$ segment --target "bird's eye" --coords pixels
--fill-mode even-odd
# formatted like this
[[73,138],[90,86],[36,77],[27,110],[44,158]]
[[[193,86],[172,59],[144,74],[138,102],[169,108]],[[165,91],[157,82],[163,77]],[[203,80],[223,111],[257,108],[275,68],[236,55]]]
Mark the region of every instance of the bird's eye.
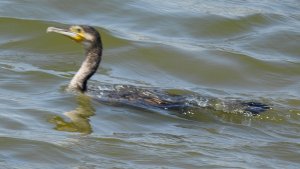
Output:
[[78,28],[75,30],[79,33],[81,33],[81,29],[79,28]]

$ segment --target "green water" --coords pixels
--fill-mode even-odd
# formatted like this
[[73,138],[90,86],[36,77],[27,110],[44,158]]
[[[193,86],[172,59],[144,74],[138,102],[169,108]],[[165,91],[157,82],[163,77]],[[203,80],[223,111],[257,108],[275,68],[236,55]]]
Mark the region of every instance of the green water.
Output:
[[[63,168],[82,169],[105,168],[233,168],[299,168],[300,164],[300,43],[300,2],[296,0],[256,0],[214,1],[192,0],[179,1],[137,0],[111,0],[107,1],[85,0],[50,0],[0,0],[0,169],[59,169]],[[220,98],[234,98],[255,100],[272,105],[273,109],[259,116],[251,117],[221,112],[202,111],[194,112],[192,116],[178,115],[171,111],[139,109],[131,107],[108,105],[63,91],[65,87],[79,67],[83,58],[83,47],[57,34],[46,34],[46,28],[50,26],[58,27],[79,24],[93,25],[101,34],[104,45],[103,59],[100,68],[92,79],[90,84],[99,84],[103,82],[111,84],[128,84],[140,86],[168,88],[185,90]],[[76,111],[79,115],[70,121],[68,113]]]

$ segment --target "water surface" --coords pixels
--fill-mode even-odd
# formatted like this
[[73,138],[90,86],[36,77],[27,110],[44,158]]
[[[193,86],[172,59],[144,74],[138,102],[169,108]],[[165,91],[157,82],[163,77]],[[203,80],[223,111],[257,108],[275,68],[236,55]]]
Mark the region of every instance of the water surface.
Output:
[[[300,162],[300,93],[299,89],[300,83],[300,2],[295,0],[272,0],[221,1],[186,0],[181,2],[151,0],[118,0],[102,1],[88,0],[84,1],[72,0],[35,1],[31,0],[1,0],[0,5],[0,19],[1,25],[0,50],[0,168],[31,169],[76,168],[76,169],[95,168],[299,168]],[[76,24],[85,24],[94,26],[101,33],[104,45],[104,54],[100,69],[92,79],[91,84],[108,83],[187,90],[223,99],[234,98],[255,100],[272,105],[273,109],[259,116],[252,117],[221,112],[199,111],[184,115],[179,115],[171,111],[139,109],[131,107],[108,105],[63,91],[83,59],[82,47],[66,38],[53,34],[46,34],[45,29],[50,26],[66,26]],[[73,120],[81,122],[78,127],[65,115],[74,111],[79,112],[79,116],[73,116]]]

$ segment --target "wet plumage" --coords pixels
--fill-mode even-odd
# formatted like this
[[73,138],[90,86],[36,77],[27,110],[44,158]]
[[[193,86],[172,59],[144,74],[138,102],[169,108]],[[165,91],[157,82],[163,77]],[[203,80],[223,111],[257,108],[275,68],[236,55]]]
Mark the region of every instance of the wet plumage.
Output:
[[82,44],[85,49],[85,59],[77,73],[73,77],[66,90],[86,93],[95,96],[100,101],[109,103],[124,104],[136,107],[151,109],[156,108],[177,110],[181,112],[190,108],[197,108],[228,112],[233,113],[251,114],[256,115],[271,108],[264,104],[251,101],[227,100],[222,100],[207,96],[203,96],[197,93],[192,93],[180,95],[172,94],[167,90],[156,88],[139,87],[128,85],[108,85],[104,91],[102,83],[99,88],[92,86],[88,89],[87,83],[97,70],[100,64],[102,56],[102,44],[101,37],[98,31],[92,27],[88,26],[72,26],[67,29],[63,29],[52,27],[47,28],[47,32],[55,32],[66,36]]

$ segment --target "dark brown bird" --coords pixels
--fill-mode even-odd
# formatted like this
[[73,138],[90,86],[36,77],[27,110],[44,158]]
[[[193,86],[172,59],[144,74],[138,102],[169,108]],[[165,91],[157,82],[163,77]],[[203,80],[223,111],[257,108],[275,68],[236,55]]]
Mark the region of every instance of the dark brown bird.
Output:
[[[77,73],[73,77],[67,88],[68,91],[73,91],[85,93],[89,93],[93,95],[97,95],[97,99],[101,101],[131,105],[132,106],[146,108],[157,108],[170,109],[184,111],[190,108],[198,108],[235,113],[250,114],[257,114],[271,108],[267,105],[251,101],[247,102],[236,100],[226,100],[224,101],[216,98],[204,96],[197,93],[183,92],[188,94],[173,94],[168,90],[164,90],[156,88],[146,88],[127,85],[111,85],[104,90],[100,90],[92,85],[88,91],[87,84],[88,80],[92,77],[97,70],[101,61],[103,48],[100,34],[95,28],[88,26],[77,26],[71,26],[67,29],[63,29],[52,27],[47,28],[47,32],[55,32],[66,36],[82,44],[85,49],[85,59]],[[111,88],[108,91],[107,88]]]

